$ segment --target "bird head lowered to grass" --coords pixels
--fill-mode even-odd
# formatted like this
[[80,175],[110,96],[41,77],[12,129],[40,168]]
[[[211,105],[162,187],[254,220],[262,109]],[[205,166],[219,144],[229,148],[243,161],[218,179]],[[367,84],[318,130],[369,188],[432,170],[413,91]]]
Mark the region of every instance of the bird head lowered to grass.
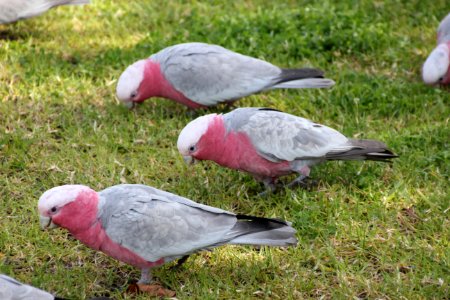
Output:
[[367,160],[386,161],[397,156],[382,143],[374,140],[358,140],[348,138],[336,130],[309,120],[272,109],[262,108],[238,108],[226,114],[211,114],[199,117],[186,125],[180,133],[177,143],[178,150],[186,162],[192,162],[196,160],[211,160],[222,166],[251,173],[256,180],[263,182],[267,189],[273,192],[276,188],[275,184],[278,177],[297,172],[300,176],[288,185],[304,184],[304,180],[309,176],[311,166],[329,160]]
[[281,220],[239,215],[213,207],[196,203],[186,198],[144,185],[123,184],[110,187],[99,192],[83,185],[66,185],[55,187],[45,192],[39,199],[38,206],[41,228],[51,228],[57,226],[67,229],[77,239],[94,250],[99,250],[116,259],[141,269],[142,273],[139,283],[147,283],[151,281],[150,269],[199,251],[227,244],[267,245],[272,246],[288,246],[296,244],[295,231],[289,223]]
[[426,84],[450,84],[450,12],[441,22],[438,28],[437,39],[437,46],[431,53],[428,57],[423,66],[422,71],[422,75],[423,79]]
[[116,94],[119,100],[129,107],[152,97],[161,97],[171,99],[194,109],[216,105],[223,102],[232,102],[243,97],[266,90],[281,88],[324,88],[334,86],[334,81],[323,77],[323,71],[314,68],[282,69],[262,60],[240,54],[216,45],[200,43],[186,43],[172,46],[164,49],[146,59],[140,60],[127,67],[118,80]]

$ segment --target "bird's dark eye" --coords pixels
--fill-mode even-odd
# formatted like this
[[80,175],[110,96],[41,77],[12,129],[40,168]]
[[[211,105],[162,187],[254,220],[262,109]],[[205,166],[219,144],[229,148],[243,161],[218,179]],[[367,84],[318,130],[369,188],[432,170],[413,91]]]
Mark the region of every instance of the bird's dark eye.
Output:
[[440,82],[442,82],[444,78],[442,77],[441,77],[437,80]]
[[55,206],[51,208],[51,212],[56,212],[57,211],[57,207]]
[[191,146],[190,148],[189,146],[189,151],[192,152],[194,152],[196,148],[194,147],[196,146]]
[[130,98],[135,98],[137,96],[137,92],[132,92],[130,96],[132,97]]

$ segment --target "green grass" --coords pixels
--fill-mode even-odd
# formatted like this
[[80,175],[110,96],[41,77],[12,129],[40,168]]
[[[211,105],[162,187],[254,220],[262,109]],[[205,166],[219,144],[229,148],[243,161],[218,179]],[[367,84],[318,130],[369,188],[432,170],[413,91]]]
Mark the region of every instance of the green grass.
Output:
[[[421,65],[435,44],[436,26],[449,10],[447,1],[327,1],[237,1],[233,4],[222,1],[117,1],[94,0],[93,5],[82,7],[61,7],[36,18],[0,27],[0,262],[0,271],[64,297],[81,298],[105,294],[121,300],[128,281],[140,277],[138,270],[89,249],[72,238],[63,229],[45,233],[39,230],[37,201],[42,192],[54,186],[71,183],[87,184],[97,190],[119,183],[143,183],[191,198],[199,202],[240,213],[289,219],[298,231],[299,247],[284,250],[264,248],[260,252],[247,247],[224,247],[194,256],[178,271],[170,271],[169,265],[154,271],[159,281],[177,292],[178,299],[245,299],[252,298],[285,299],[315,298],[328,299],[444,299],[450,294],[449,193],[450,90],[425,86],[420,79]],[[147,101],[135,111],[128,111],[117,102],[114,95],[116,80],[126,66],[167,46],[188,41],[199,41],[219,44],[236,51],[261,58],[284,67],[315,66],[324,69],[338,83],[330,90],[281,90],[241,99],[237,106],[270,106],[329,125],[352,137],[373,138],[385,141],[400,157],[392,164],[348,162],[332,162],[314,168],[312,176],[320,180],[317,189],[282,191],[265,199],[255,196],[262,189],[250,176],[206,162],[187,169],[176,149],[177,135],[190,118],[183,106],[161,99]]]

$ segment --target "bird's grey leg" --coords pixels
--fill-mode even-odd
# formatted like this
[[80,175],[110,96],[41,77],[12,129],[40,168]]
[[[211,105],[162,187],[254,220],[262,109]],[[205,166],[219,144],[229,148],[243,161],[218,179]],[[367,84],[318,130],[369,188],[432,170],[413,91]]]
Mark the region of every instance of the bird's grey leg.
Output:
[[236,101],[238,100],[232,100],[224,102],[226,104],[226,108],[231,111],[232,110],[236,108],[237,107],[236,105]]
[[309,177],[307,176],[302,174],[299,176],[291,182],[289,184],[285,185],[287,188],[291,188],[297,185],[305,186],[306,184],[305,179]]
[[311,171],[309,166],[305,165],[304,165],[297,171],[300,175],[291,182],[284,187],[291,188],[298,185],[304,188],[308,188],[308,184],[306,181],[307,178],[309,178],[310,171]]
[[150,268],[143,268],[141,271],[141,277],[139,281],[137,282],[140,284],[148,284],[153,281],[152,276],[150,270]]
[[261,183],[262,181],[266,189],[265,191],[258,194],[259,197],[264,197],[271,193],[273,193],[275,192],[277,187],[273,178],[269,177],[265,178],[260,179]]
[[190,118],[196,118],[198,116],[198,112],[194,109],[192,108],[188,108],[186,112],[186,115]]

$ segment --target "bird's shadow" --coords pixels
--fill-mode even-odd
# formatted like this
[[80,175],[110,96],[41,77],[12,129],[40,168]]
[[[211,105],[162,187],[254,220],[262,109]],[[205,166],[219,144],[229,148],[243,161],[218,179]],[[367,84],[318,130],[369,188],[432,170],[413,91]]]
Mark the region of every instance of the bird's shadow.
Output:
[[12,41],[23,40],[29,37],[30,33],[25,31],[18,31],[13,29],[9,27],[6,27],[0,26],[0,41]]

